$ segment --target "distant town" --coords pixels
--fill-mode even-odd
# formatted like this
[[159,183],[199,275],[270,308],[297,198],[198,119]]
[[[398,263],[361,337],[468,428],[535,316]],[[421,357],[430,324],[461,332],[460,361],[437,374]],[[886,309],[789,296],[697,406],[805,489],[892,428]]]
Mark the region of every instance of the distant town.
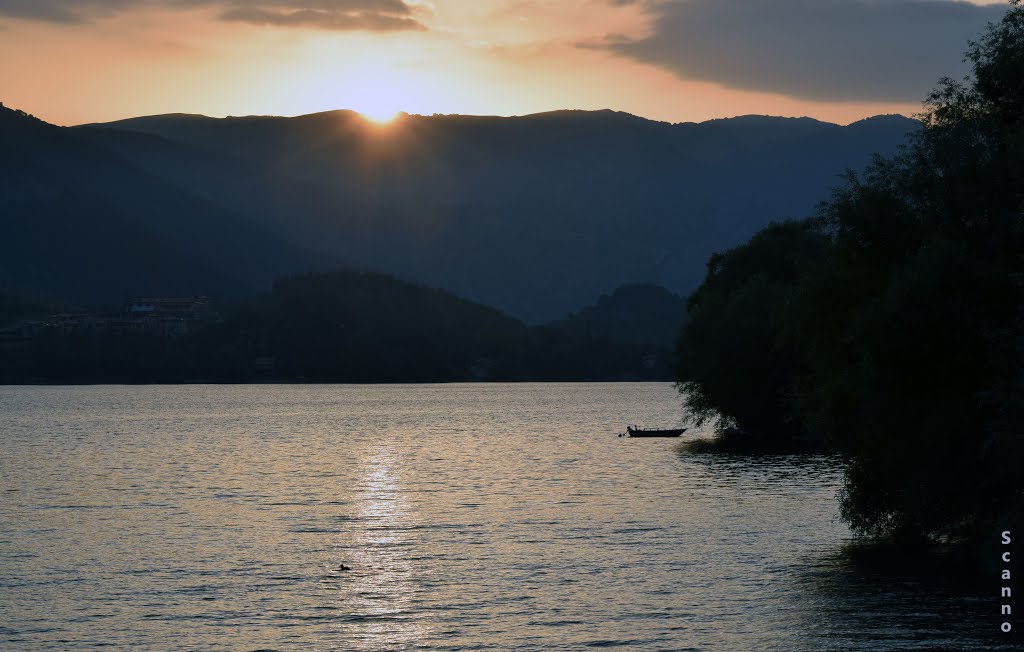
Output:
[[82,312],[62,312],[43,318],[24,319],[0,329],[0,343],[8,345],[32,340],[44,334],[53,334],[62,336],[104,334],[120,335],[139,334],[179,337],[196,333],[216,318],[213,299],[203,296],[187,297],[147,297],[130,300],[116,313]]

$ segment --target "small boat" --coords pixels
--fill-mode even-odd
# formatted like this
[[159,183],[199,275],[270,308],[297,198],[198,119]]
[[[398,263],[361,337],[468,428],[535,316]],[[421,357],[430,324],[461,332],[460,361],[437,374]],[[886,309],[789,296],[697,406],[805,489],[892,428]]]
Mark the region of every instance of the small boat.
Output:
[[627,425],[627,432],[618,436],[639,437],[677,437],[687,430],[687,428],[667,429],[644,429]]

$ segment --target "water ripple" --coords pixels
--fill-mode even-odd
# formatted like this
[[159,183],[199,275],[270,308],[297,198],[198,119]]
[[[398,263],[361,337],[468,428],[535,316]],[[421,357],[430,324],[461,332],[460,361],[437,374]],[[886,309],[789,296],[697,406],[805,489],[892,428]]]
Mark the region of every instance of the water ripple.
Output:
[[836,516],[839,462],[823,456],[744,457],[689,454],[670,441],[617,439],[624,423],[674,426],[680,418],[679,396],[664,384],[117,387],[0,387],[0,438],[0,650],[193,649],[257,652],[292,650],[842,650],[1009,649],[991,630],[993,599],[948,575],[941,559],[884,564],[888,558],[853,544]]

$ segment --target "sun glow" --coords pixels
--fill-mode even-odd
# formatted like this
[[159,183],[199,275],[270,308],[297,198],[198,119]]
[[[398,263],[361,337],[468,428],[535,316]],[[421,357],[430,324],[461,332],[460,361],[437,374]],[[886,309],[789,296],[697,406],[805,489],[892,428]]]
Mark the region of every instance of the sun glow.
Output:
[[409,102],[416,94],[416,83],[415,76],[383,64],[372,66],[366,66],[350,74],[344,85],[344,103],[370,121],[379,124],[391,123],[403,110],[409,110]]
[[366,108],[359,110],[360,114],[369,121],[378,125],[384,125],[389,124],[395,120],[401,115],[402,111],[384,107],[378,108]]

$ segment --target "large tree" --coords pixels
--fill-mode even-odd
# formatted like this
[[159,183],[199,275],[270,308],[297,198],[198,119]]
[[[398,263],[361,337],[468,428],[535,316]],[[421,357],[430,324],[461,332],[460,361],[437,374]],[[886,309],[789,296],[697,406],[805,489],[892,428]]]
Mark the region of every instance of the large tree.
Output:
[[822,222],[833,243],[829,266],[803,290],[800,336],[812,368],[798,392],[804,424],[827,435],[851,459],[842,500],[843,515],[860,532],[914,536],[986,535],[985,528],[1018,512],[1022,422],[1014,388],[1019,388],[1024,220],[1024,10],[1014,1],[1007,15],[967,50],[974,74],[964,82],[944,78],[926,101],[922,130],[902,155],[875,163],[861,178],[852,177],[821,210]]
[[811,221],[791,221],[770,225],[745,244],[710,258],[706,278],[688,300],[689,317],[677,342],[677,376],[681,391],[686,395],[689,414],[699,425],[713,420],[720,430],[733,425],[750,434],[748,441],[762,447],[795,444],[801,429],[792,417],[791,402],[795,378],[806,371],[799,351],[784,334],[787,316],[801,279],[819,262],[828,243]]
[[[988,536],[990,527],[1010,528],[1021,516],[1021,486],[1017,478],[1024,456],[1024,182],[1024,8],[1015,0],[1004,18],[968,48],[973,74],[963,81],[944,79],[926,101],[921,130],[901,155],[876,161],[861,175],[850,174],[812,221],[814,233],[827,241],[814,265],[803,269],[792,288],[752,298],[748,296],[777,276],[778,260],[765,259],[743,272],[745,293],[723,293],[722,270],[713,269],[693,300],[700,305],[711,295],[719,301],[707,323],[691,322],[684,331],[681,376],[702,417],[712,408],[738,420],[778,422],[778,403],[765,408],[765,397],[784,392],[794,400],[785,416],[845,455],[849,462],[841,512],[857,532],[912,537]],[[744,364],[728,360],[738,352],[754,363],[750,388],[715,384],[728,365],[743,374]],[[805,248],[779,241],[783,248],[774,257],[805,259]],[[749,334],[734,333],[733,324],[742,324]],[[744,247],[756,248],[765,231]],[[759,371],[765,362],[771,363],[771,374]],[[756,412],[741,418],[744,404]],[[734,267],[729,253],[720,263]],[[711,360],[709,372],[699,362]]]

